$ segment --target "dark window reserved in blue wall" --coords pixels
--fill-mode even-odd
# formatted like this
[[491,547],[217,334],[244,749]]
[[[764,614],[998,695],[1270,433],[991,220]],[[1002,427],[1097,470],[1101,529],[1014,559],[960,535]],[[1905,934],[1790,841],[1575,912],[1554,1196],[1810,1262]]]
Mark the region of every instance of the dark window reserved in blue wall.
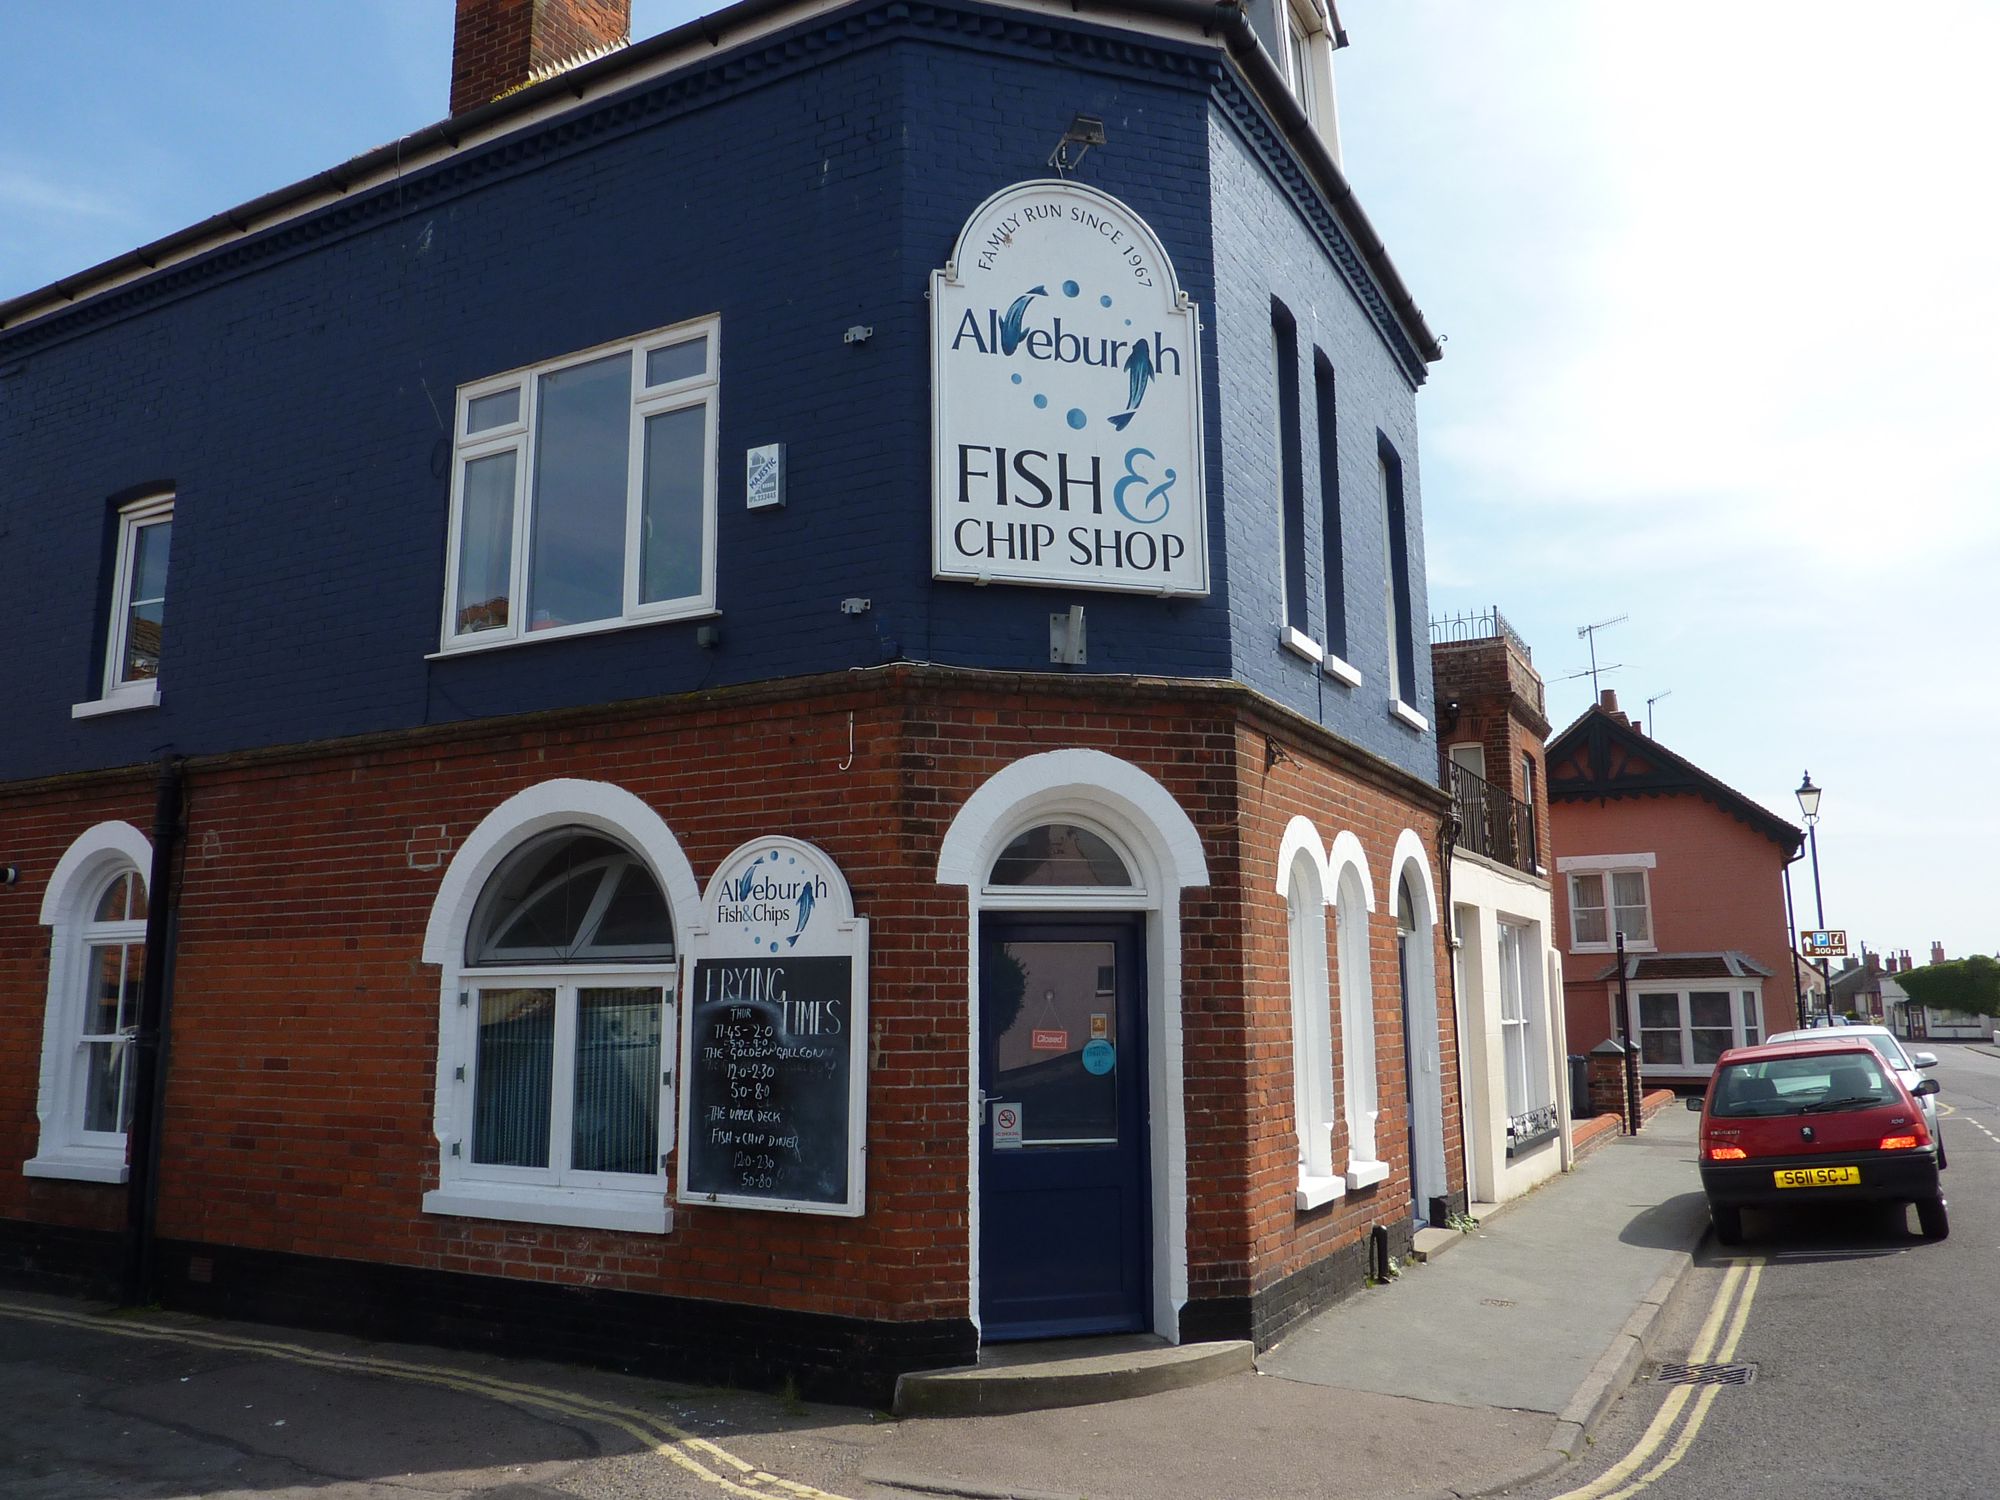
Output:
[[1297,330],[1295,320],[1282,302],[1271,299],[1281,477],[1284,624],[1303,635],[1309,635],[1302,442],[1299,398]]
[[1345,661],[1348,657],[1347,623],[1338,470],[1336,383],[1334,370],[1324,351],[1314,348],[1314,375],[1321,514],[1322,556],[1326,620],[1324,645],[1328,651]]
[[1378,431],[1378,448],[1384,527],[1384,600],[1389,646],[1390,679],[1399,700],[1413,707],[1416,699],[1416,666],[1412,626],[1412,609],[1402,462],[1392,442]]

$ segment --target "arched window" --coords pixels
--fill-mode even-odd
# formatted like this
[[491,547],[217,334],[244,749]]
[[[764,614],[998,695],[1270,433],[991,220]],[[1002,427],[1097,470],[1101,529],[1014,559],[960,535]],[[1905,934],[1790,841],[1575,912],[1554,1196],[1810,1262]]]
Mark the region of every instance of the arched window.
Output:
[[992,887],[1042,887],[1072,889],[1129,889],[1136,885],[1126,860],[1105,836],[1080,824],[1064,822],[1035,825],[1011,840],[995,861],[988,884]]
[[1376,1136],[1379,1107],[1372,970],[1369,951],[1370,876],[1357,838],[1345,830],[1335,840],[1331,861],[1336,870],[1336,947],[1341,1033],[1340,1045],[1344,1108],[1349,1147],[1345,1184],[1353,1190],[1386,1180],[1389,1167],[1379,1159]]
[[[678,952],[674,908],[662,876],[685,899],[693,880],[664,826],[641,802],[616,788],[571,781],[529,790],[489,817],[453,862],[426,940],[426,957],[446,967],[442,1017],[437,1125],[442,1152],[439,1188],[424,1198],[427,1211],[590,1227],[661,1231],[666,1227],[664,1158],[671,1136],[670,1071]],[[591,813],[591,823],[557,821],[565,806]],[[612,819],[645,825],[622,837]]]
[[132,1038],[136,1032],[145,961],[147,898],[144,872],[150,865],[150,845],[130,824],[100,823],[72,844],[52,874],[41,917],[51,929],[49,983],[38,1107],[42,1130],[36,1156],[24,1164],[26,1175],[122,1183],[126,1175],[126,1136],[132,1113]]
[[1317,1207],[1341,1195],[1345,1186],[1333,1169],[1333,1083],[1324,883],[1315,833],[1310,848],[1297,848],[1284,872],[1292,1027],[1295,1126],[1299,1145],[1299,1180],[1295,1203],[1302,1210]]

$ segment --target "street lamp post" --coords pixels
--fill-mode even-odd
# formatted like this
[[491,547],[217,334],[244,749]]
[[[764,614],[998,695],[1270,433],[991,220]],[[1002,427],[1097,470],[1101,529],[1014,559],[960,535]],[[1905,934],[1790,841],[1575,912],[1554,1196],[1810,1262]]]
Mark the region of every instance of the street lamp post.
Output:
[[[1814,884],[1816,919],[1819,929],[1826,929],[1816,842],[1816,829],[1822,790],[1812,784],[1809,772],[1804,773],[1796,794],[1807,829]],[[1832,995],[1828,957],[1822,954],[1819,965],[1824,988],[1824,1001],[1829,1022],[1832,1015]]]

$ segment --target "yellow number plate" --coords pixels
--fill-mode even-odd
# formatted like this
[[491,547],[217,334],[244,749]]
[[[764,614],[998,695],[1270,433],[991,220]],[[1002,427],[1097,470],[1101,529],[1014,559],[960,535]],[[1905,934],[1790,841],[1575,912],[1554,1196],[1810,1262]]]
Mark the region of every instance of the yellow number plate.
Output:
[[1859,1168],[1852,1166],[1797,1169],[1781,1169],[1775,1171],[1775,1186],[1781,1188],[1820,1187],[1850,1185],[1858,1185],[1860,1181]]

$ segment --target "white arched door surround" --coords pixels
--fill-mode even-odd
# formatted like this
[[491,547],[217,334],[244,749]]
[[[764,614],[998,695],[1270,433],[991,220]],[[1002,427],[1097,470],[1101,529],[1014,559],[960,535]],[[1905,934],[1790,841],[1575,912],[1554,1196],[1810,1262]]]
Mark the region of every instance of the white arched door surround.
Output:
[[1413,829],[1400,832],[1391,861],[1388,890],[1393,911],[1397,912],[1403,956],[1403,1005],[1411,1116],[1411,1159],[1412,1195],[1419,1209],[1449,1192],[1444,1149],[1442,1082],[1444,1060],[1440,1035],[1435,956],[1438,903],[1425,845]]
[[[1183,1086],[1181,893],[1209,883],[1206,861],[1194,823],[1160,782],[1132,763],[1098,750],[1064,749],[1027,756],[995,772],[966,799],[941,841],[937,883],[968,889],[966,934],[968,1222],[971,1245],[969,1303],[975,1322],[979,1317],[980,1103],[978,1096],[979,975],[981,912],[1130,911],[1144,914],[1149,1022],[1147,1033],[1153,1257],[1153,1331],[1177,1341],[1178,1315],[1188,1296],[1186,1130]],[[1131,888],[1090,894],[1038,892],[1034,887],[991,888],[987,880],[996,860],[1012,839],[1037,825],[1068,820],[1094,826],[1112,837],[1132,860]]]

